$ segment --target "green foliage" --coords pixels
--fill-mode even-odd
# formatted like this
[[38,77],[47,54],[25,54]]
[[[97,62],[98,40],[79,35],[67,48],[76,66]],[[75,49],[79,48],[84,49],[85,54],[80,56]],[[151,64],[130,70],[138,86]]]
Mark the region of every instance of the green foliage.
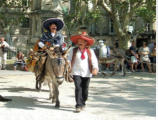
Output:
[[87,21],[88,24],[90,20],[91,21],[90,24],[91,24],[97,21],[97,19],[98,21],[100,17],[102,17],[101,11],[97,8],[95,10],[91,11],[88,12],[86,17]]
[[71,7],[70,9],[66,8],[63,7],[63,16],[65,24],[69,32],[69,34],[73,33],[75,31],[81,26],[88,26],[93,23],[97,21],[101,16],[101,11],[97,8],[91,11],[88,10],[88,1],[90,0],[71,0]]
[[16,25],[17,27],[17,25],[24,17],[23,11],[19,11],[19,14],[15,16],[13,13],[10,12],[12,12],[11,9],[13,10],[18,8],[22,8],[22,1],[24,0],[0,0],[0,10],[1,8],[0,13],[0,30],[3,32],[7,32],[9,31],[11,27]]
[[[156,0],[92,0],[94,4],[98,7],[99,5],[103,10],[103,11],[109,15],[113,21],[114,25],[115,32],[117,36],[117,37],[121,44],[120,44],[122,48],[126,48],[129,35],[128,32],[127,26],[136,22],[136,17],[141,17],[147,23],[152,23],[155,21],[156,15]],[[145,30],[146,28],[144,27],[143,29],[141,26],[141,32]]]
[[13,8],[17,7],[22,6],[22,2],[26,0],[0,0],[0,7],[6,7]]
[[136,15],[144,19],[147,23],[151,23],[155,21],[156,19],[156,0],[148,0],[145,4],[144,6],[137,8]]

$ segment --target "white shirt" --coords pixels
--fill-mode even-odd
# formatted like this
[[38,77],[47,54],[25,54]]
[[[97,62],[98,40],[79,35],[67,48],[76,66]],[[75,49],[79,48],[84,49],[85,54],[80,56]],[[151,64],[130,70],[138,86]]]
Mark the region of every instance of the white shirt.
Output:
[[51,33],[52,37],[56,36],[55,35],[55,33]]
[[107,58],[107,49],[106,45],[102,45],[99,50],[99,57],[102,58],[102,57]]
[[2,48],[1,47],[3,46],[9,48],[10,47],[8,43],[5,41],[4,41],[0,43],[0,54],[4,53],[2,52]]
[[150,50],[149,47],[142,47],[139,49],[139,53],[140,52],[144,54],[146,55],[140,55],[141,60],[146,61],[150,60],[149,59],[149,54]]
[[[75,60],[74,65],[73,65],[71,74],[74,75],[78,75],[82,77],[92,77],[92,74],[90,73],[88,61],[88,56],[87,52],[84,53],[85,57],[86,58],[82,60],[81,57],[81,52],[78,48],[78,51],[77,51]],[[94,52],[91,48],[90,50],[91,54],[92,57],[91,58],[93,70],[95,67],[98,71],[99,68],[98,67],[98,61]],[[69,53],[68,58],[68,59],[71,63],[73,52],[73,48],[72,48]]]
[[0,48],[1,46],[8,47],[9,49],[9,44],[5,41],[4,41],[0,43]]

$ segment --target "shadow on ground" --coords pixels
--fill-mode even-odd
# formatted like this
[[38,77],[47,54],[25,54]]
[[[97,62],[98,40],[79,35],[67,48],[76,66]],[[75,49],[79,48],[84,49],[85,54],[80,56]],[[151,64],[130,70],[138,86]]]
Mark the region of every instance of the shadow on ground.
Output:
[[[97,84],[102,85],[98,87],[95,87],[91,86],[90,89],[90,94],[89,94],[92,101],[97,103],[91,103],[90,106],[95,107],[104,107],[110,110],[113,110],[123,112],[127,112],[128,114],[133,116],[138,115],[148,116],[155,117],[156,115],[156,78],[155,74],[144,73],[138,74],[131,74],[124,77],[118,75],[118,76],[109,77],[105,78],[101,77],[95,81],[92,81],[93,84],[90,85]],[[126,80],[127,78],[128,80],[128,81]],[[105,80],[107,79],[108,81]],[[115,80],[110,80],[113,79]]]
[[[21,91],[21,93],[25,91],[35,92],[39,92],[39,90],[35,89],[28,88],[20,87],[12,87],[8,88],[0,88],[0,90],[7,90],[9,92],[16,92],[20,93]],[[47,90],[41,89],[42,92],[49,92],[49,90]]]
[[47,109],[54,110],[70,111],[72,112],[74,110],[73,107],[69,106],[62,106],[59,108],[55,108],[55,106],[54,106],[55,104],[52,104],[51,101],[47,102],[46,101],[42,102],[44,101],[40,101],[37,99],[41,99],[43,98],[31,97],[15,96],[7,96],[6,98],[12,99],[12,101],[5,104],[5,107],[8,108],[22,109],[27,110],[38,110],[37,108]]

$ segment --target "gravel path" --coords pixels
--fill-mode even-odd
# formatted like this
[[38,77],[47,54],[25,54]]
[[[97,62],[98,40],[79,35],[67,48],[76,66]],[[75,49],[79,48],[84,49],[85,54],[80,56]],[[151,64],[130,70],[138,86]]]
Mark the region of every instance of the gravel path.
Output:
[[89,98],[87,102],[87,108],[80,113],[74,113],[75,110],[74,105],[75,107],[74,88],[74,84],[65,82],[59,87],[60,93],[60,97],[61,109],[56,109],[49,99],[48,101],[49,93],[47,85],[43,85],[40,92],[35,89],[35,79],[34,75],[30,72],[12,71],[0,71],[0,94],[4,96],[13,100],[12,102],[0,102],[0,120],[116,120],[114,119],[121,120],[133,120],[137,119],[144,120],[154,120],[156,117],[156,75],[152,73],[140,73],[142,72],[127,74],[127,77],[123,77],[118,74],[112,77],[106,76],[108,77],[102,77],[100,76],[92,78],[89,89]]

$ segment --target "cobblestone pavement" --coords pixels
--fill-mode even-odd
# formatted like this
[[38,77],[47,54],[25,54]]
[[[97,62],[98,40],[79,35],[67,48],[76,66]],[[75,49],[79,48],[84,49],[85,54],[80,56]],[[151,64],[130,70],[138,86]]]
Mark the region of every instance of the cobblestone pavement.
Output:
[[0,120],[59,120],[57,119],[64,120],[116,120],[114,119],[121,120],[123,119],[132,120],[138,119],[143,120],[154,120],[156,117],[156,74],[152,73],[141,72],[133,73],[128,73],[126,77],[122,77],[122,76],[118,74],[112,77],[108,76],[103,77],[99,76],[92,78],[89,89],[89,98],[87,102],[87,106],[85,110],[80,113],[74,113],[75,108],[74,89],[74,84],[65,82],[59,87],[60,93],[60,97],[61,108],[57,109],[54,106],[48,98],[49,96],[48,85],[43,85],[40,92],[35,89],[35,79],[34,75],[30,72],[14,71],[0,71],[0,94],[8,98],[12,98],[12,102],[0,102]]

